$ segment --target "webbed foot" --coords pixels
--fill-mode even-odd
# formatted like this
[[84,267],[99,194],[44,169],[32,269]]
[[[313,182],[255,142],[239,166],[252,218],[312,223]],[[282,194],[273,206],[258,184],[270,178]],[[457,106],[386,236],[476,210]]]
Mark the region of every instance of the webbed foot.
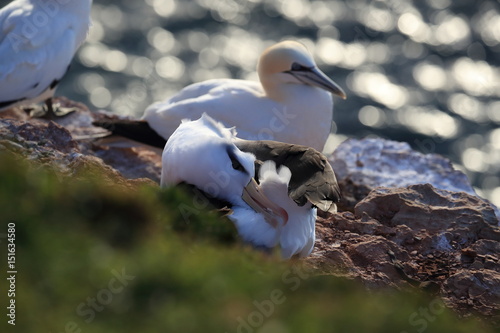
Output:
[[32,105],[23,109],[29,114],[31,118],[42,118],[51,120],[54,119],[64,117],[76,111],[76,108],[62,107],[59,103],[53,104],[51,99],[46,100],[44,105]]

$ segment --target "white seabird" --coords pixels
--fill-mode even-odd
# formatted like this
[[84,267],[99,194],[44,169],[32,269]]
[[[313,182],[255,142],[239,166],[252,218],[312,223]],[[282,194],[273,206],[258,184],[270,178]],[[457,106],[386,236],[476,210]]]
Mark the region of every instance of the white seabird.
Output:
[[92,0],[49,1],[39,0],[15,0],[0,10],[0,110],[22,105],[27,105],[44,101],[49,114],[53,114],[52,98],[57,85],[67,71],[74,54],[86,38],[90,25],[90,12]]
[[[200,119],[193,121],[184,121],[172,135],[165,146],[162,157],[161,187],[171,186],[183,183],[191,185],[213,197],[230,203],[233,213],[229,217],[235,224],[242,239],[258,247],[273,248],[279,244],[283,258],[289,258],[295,255],[306,256],[310,254],[314,245],[315,235],[316,203],[324,210],[336,211],[334,202],[339,198],[338,187],[332,170],[325,157],[322,162],[315,161],[310,163],[302,161],[299,155],[314,159],[323,155],[310,148],[275,142],[268,142],[237,140],[235,130],[226,128],[204,113]],[[258,162],[254,154],[243,151],[236,146],[235,141],[250,152],[255,146],[257,153],[263,156],[270,153],[291,151],[310,150],[311,154],[298,154],[284,158],[277,162],[272,161]],[[256,163],[261,165],[258,174],[259,186],[254,179]],[[317,180],[323,176],[321,183],[329,186],[317,186]],[[297,171],[294,179],[291,169]],[[313,193],[314,189],[321,193]],[[276,163],[281,164],[276,169]]]
[[235,127],[240,138],[250,140],[273,140],[312,147],[321,152],[330,132],[333,114],[333,103],[332,94],[345,98],[345,92],[318,68],[312,56],[302,44],[294,41],[283,41],[270,47],[263,52],[259,60],[257,68],[260,82],[231,79],[215,79],[193,84],[185,88],[174,96],[164,101],[156,103],[147,108],[143,118],[153,130],[166,140],[171,136],[183,119],[198,119],[204,112],[229,127]]

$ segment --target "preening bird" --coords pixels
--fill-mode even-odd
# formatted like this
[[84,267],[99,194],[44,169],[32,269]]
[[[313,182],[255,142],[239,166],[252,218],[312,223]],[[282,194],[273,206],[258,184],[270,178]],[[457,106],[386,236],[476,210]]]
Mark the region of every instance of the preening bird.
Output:
[[56,1],[34,0],[15,0],[0,10],[0,110],[22,105],[27,105],[40,102],[45,102],[47,110],[51,115],[58,115],[58,110],[54,110],[52,103],[52,98],[59,82],[65,74],[76,51],[86,38],[90,25],[90,11],[93,0],[74,0]]
[[[235,127],[240,138],[250,140],[272,140],[308,146],[320,151],[322,150],[330,132],[333,114],[333,101],[332,94],[345,98],[346,96],[342,89],[319,69],[305,46],[295,41],[283,41],[270,47],[263,52],[259,60],[257,68],[260,82],[231,79],[215,79],[193,84],[188,86],[172,97],[164,101],[153,104],[146,109],[140,131],[145,131],[144,121],[156,132],[156,142],[168,139],[180,124],[182,119],[198,119],[204,112],[228,127]],[[111,124],[101,123],[97,125],[113,128],[115,133],[140,141],[145,137],[154,137],[155,134],[144,134],[132,129],[138,122],[125,121]]]
[[[289,258],[295,255],[306,256],[310,254],[314,245],[315,233],[316,207],[335,212],[335,202],[339,200],[339,189],[332,169],[322,154],[311,148],[284,143],[238,140],[234,129],[225,127],[204,113],[199,120],[191,121],[184,121],[171,136],[164,148],[162,159],[161,186],[171,186],[183,183],[189,184],[211,196],[229,203],[233,212],[229,217],[235,224],[242,239],[258,247],[272,248],[280,245],[282,258]],[[267,158],[279,154],[267,162],[256,159],[253,150],[259,156]],[[286,152],[293,152],[288,157]],[[256,171],[256,164],[260,170]]]

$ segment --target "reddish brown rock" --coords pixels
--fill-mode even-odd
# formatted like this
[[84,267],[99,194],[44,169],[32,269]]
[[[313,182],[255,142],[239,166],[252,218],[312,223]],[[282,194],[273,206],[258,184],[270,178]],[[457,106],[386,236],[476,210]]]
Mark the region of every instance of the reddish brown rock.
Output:
[[[459,238],[461,244],[470,243],[480,238],[490,237],[494,240],[500,241],[499,235],[492,226],[496,226],[498,221],[491,205],[487,202],[475,196],[462,192],[453,192],[437,189],[429,184],[420,184],[401,188],[380,188],[373,191],[354,207],[354,211],[357,216],[367,215],[388,226],[406,225],[413,230],[425,230],[431,234],[442,233],[451,230],[453,235]],[[450,247],[449,240],[444,236],[436,246],[445,250]]]
[[2,132],[2,137],[17,142],[22,142],[33,146],[35,145],[44,150],[51,151],[53,150],[65,153],[78,152],[78,145],[73,139],[70,133],[63,127],[53,122],[40,122],[32,124],[32,123],[22,121],[6,119],[0,119],[0,129]]
[[482,315],[491,317],[492,320],[498,323],[500,322],[500,273],[486,269],[480,270],[461,270],[451,276],[443,283],[442,290],[443,297],[447,304],[463,315],[467,315],[471,313],[478,313]]
[[462,250],[461,257],[462,266],[471,269],[482,269],[482,268],[495,271],[500,273],[500,242],[485,239],[481,239],[473,244],[469,247]]
[[410,256],[405,249],[396,243],[409,236],[407,228],[393,228],[385,226],[374,220],[362,222],[360,219],[356,219],[351,213],[345,212],[329,216],[327,219],[319,218],[317,225],[317,244],[311,262],[323,271],[339,275],[336,269],[340,269],[340,275],[358,279],[371,288],[377,288],[389,286],[398,288],[406,285],[409,280],[408,274],[415,271]]
[[440,293],[449,306],[464,314],[476,313],[489,318],[497,316],[500,310],[498,295],[500,275],[500,232],[493,209],[487,202],[475,196],[460,192],[453,192],[436,189],[430,183],[399,188],[380,188],[372,191],[355,206],[355,214],[348,212],[318,218],[316,250],[309,261],[325,272],[360,280],[369,288],[393,287],[398,288],[411,286]]
[[97,172],[102,177],[103,181],[115,186],[134,187],[139,184],[154,183],[144,179],[128,180],[124,177],[116,170],[106,164],[99,158],[95,156],[83,154],[80,149],[81,145],[74,140],[70,132],[63,127],[52,121],[46,121],[38,119],[28,122],[4,118],[0,120],[0,151],[9,152],[17,156],[21,156],[31,161],[37,165],[42,165],[55,171],[58,176],[62,179],[86,176]]
[[[367,196],[369,192],[379,187],[395,188],[418,184],[430,184],[436,188],[453,192],[464,192],[474,196],[477,196],[465,174],[460,171],[454,169],[450,161],[442,156],[434,154],[423,154],[411,149],[407,143],[382,139],[366,138],[361,140],[349,139],[340,144],[329,159],[337,177],[343,198],[339,205],[342,210],[353,210],[357,203]],[[497,218],[500,219],[500,211],[497,207],[493,207],[496,212]]]
[[[76,111],[66,116],[49,121],[42,119],[30,119],[20,107],[0,112],[0,143],[2,139],[9,142],[4,144],[9,146],[12,151],[15,147],[12,143],[21,143],[25,147],[37,148],[23,153],[32,154],[31,158],[43,158],[51,155],[51,160],[60,162],[62,169],[68,167],[68,160],[73,159],[80,154],[84,156],[93,156],[99,159],[103,165],[108,165],[128,179],[148,178],[159,184],[161,172],[161,151],[149,149],[126,140],[99,140],[109,134],[106,130],[92,125],[93,121],[104,118],[113,118],[118,116],[103,112],[92,112],[84,105],[59,96],[55,101],[65,108],[72,108]],[[74,153],[66,158],[64,154]]]
[[104,144],[95,144],[92,148],[92,153],[103,160],[106,164],[111,166],[118,171],[125,177],[129,179],[144,178],[148,178],[158,183],[159,183],[161,172],[161,155],[146,148],[142,147],[111,147]]

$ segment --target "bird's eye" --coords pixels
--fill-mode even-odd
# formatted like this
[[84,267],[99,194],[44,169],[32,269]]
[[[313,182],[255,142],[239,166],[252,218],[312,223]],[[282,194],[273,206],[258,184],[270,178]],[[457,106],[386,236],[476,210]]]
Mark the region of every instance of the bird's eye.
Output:
[[241,172],[247,173],[246,169],[245,169],[239,161],[235,154],[233,149],[230,148],[232,147],[228,147],[227,150],[228,155],[231,161],[232,168]]
[[294,62],[293,64],[292,62],[291,70],[294,71],[305,71],[309,70],[309,68],[302,65],[298,63]]
[[243,166],[241,164],[237,159],[231,159],[233,169],[243,172],[245,172],[245,170]]

